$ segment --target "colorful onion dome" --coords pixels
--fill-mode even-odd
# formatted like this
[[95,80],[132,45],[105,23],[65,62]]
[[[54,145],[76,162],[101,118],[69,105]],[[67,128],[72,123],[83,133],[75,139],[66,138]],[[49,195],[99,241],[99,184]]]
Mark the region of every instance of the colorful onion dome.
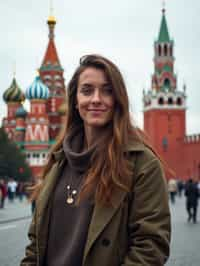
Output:
[[4,91],[3,98],[6,103],[11,102],[21,102],[25,100],[25,96],[24,94],[21,90],[16,81],[15,76],[12,81],[11,85],[5,92]]
[[27,114],[27,112],[24,108],[23,106],[22,106],[18,108],[15,114],[17,118],[25,118]]
[[39,99],[48,99],[49,95],[49,90],[47,86],[41,81],[40,76],[36,76],[36,77],[33,83],[27,88],[26,93],[26,98],[30,99],[28,100]]

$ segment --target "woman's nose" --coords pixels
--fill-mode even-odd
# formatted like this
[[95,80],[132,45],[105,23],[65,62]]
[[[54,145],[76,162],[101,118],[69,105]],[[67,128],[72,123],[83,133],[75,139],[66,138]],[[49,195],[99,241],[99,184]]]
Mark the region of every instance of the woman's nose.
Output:
[[101,98],[100,96],[100,92],[97,88],[97,90],[95,90],[92,96],[92,102],[100,102]]

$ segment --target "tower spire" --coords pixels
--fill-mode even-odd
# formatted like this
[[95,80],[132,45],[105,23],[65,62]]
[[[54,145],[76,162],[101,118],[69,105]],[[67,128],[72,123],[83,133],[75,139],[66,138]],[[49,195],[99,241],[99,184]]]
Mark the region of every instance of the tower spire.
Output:
[[53,0],[50,0],[50,14],[48,18],[47,23],[49,26],[49,39],[54,39],[54,30],[56,22],[56,19],[54,15],[53,14]]
[[13,66],[13,76],[15,79],[16,75],[16,61],[14,61]]
[[165,10],[166,5],[166,1],[164,0],[162,2],[162,13],[165,14],[166,8]]
[[158,38],[158,42],[170,42],[170,40],[168,28],[166,19],[165,14],[166,9],[165,8],[165,2],[166,4],[165,0],[163,0],[162,16],[161,24],[160,29],[159,35]]

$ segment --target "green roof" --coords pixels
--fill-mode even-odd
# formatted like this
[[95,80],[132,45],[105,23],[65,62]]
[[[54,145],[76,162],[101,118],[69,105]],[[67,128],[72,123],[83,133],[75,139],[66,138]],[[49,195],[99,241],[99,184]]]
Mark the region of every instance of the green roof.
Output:
[[167,23],[165,15],[165,12],[163,12],[162,20],[161,23],[159,35],[158,40],[158,42],[170,42],[170,39],[168,30]]

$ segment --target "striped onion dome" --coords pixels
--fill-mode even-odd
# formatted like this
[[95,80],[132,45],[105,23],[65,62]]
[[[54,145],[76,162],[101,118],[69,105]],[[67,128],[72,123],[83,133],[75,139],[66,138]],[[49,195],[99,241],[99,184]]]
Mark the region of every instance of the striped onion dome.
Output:
[[24,108],[23,106],[22,106],[18,108],[15,114],[17,118],[25,118],[27,114],[27,112]]
[[26,98],[30,99],[28,100],[39,99],[48,99],[49,95],[49,90],[47,86],[41,81],[40,76],[36,76],[36,77],[32,84],[27,88],[26,93]]
[[24,94],[21,90],[16,81],[15,76],[12,81],[11,85],[5,92],[4,91],[3,98],[6,103],[11,102],[21,102],[25,100],[25,96]]

